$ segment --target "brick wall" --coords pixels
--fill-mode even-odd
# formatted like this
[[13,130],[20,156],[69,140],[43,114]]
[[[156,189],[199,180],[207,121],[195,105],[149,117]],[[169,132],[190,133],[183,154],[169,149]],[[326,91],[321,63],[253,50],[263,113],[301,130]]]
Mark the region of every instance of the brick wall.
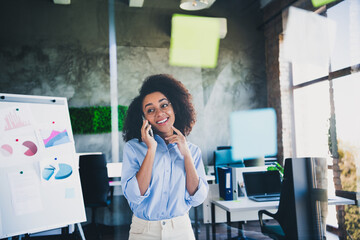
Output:
[[[275,109],[278,117],[277,127],[278,155],[279,163],[283,165],[283,159],[293,156],[292,125],[292,103],[291,78],[292,80],[291,64],[283,59],[282,55],[282,51],[283,32],[287,17],[287,10],[290,5],[311,11],[315,10],[311,4],[310,0],[275,0],[263,9],[264,22],[263,26],[264,30],[265,40],[266,70],[268,86],[268,106]],[[338,233],[340,239],[346,239],[346,235],[344,223],[344,216],[345,214],[343,206],[337,206],[337,214],[339,229]],[[340,171],[337,158],[333,158],[333,171],[335,190],[342,190],[340,178]]]
[[264,10],[264,25],[265,45],[266,67],[268,94],[268,106],[274,108],[277,114],[277,129],[278,161],[282,165],[284,157],[289,157],[290,145],[292,144],[287,141],[289,135],[288,118],[289,114],[285,111],[289,107],[283,108],[283,106],[289,106],[288,102],[282,98],[282,88],[284,88],[280,81],[280,67],[285,73],[287,68],[287,67],[280,63],[279,59],[280,49],[280,42],[282,41],[283,25],[282,13],[281,9],[292,2],[289,0],[285,0],[283,1],[272,1]]

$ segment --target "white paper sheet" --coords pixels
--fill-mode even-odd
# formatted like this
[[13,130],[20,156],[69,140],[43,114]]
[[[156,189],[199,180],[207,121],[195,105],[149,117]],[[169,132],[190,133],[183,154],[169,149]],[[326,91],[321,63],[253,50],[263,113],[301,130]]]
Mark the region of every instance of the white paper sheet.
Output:
[[26,126],[21,128],[9,130],[2,135],[0,133],[0,162],[2,167],[5,167],[18,164],[22,161],[28,161],[37,160],[41,156],[42,152],[42,148],[40,147],[37,135],[32,126]]
[[284,57],[288,60],[294,63],[297,63],[304,66],[300,71],[310,71],[309,66],[313,65],[317,67],[316,72],[322,71],[326,74],[328,73],[331,53],[334,47],[334,39],[336,28],[334,21],[312,12],[293,7],[289,7],[289,14],[284,37]]
[[40,191],[40,182],[36,173],[35,170],[27,169],[23,170],[15,171],[8,173],[9,184],[10,182],[12,204],[16,215],[22,215],[35,212],[41,211],[43,208]]
[[[330,52],[333,48],[334,45],[335,25],[334,21],[312,12],[293,7],[289,7],[289,14],[285,32],[284,43],[285,58],[302,62],[306,62],[310,61],[319,62],[325,61],[329,63]],[[314,57],[316,59],[310,59],[310,57]]]
[[327,9],[327,17],[333,20],[337,25],[337,33],[335,37],[335,43],[337,47],[335,48],[331,57],[331,64],[332,72],[349,66],[355,65],[360,63],[360,20],[360,0],[348,0],[346,1],[340,2],[334,7]]
[[27,126],[31,126],[33,124],[34,120],[32,113],[28,104],[24,105],[20,106],[22,107],[16,106],[8,108],[0,109],[0,133],[2,133],[10,130],[22,128]]

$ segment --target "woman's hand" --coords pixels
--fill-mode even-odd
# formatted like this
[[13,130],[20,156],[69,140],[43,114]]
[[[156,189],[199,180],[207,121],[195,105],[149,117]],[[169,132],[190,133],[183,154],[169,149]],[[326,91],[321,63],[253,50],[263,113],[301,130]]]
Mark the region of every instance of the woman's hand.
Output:
[[141,135],[142,141],[146,144],[149,149],[153,148],[156,149],[157,145],[157,143],[154,138],[155,137],[150,136],[149,131],[151,128],[151,126],[148,121],[148,120],[143,119],[143,124],[141,130]]
[[148,149],[144,159],[140,168],[136,175],[141,195],[142,196],[144,195],[148,188],[151,180],[153,165],[154,160],[156,151],[157,143],[154,138],[155,137],[150,136],[149,131],[151,128],[151,126],[148,121],[144,119],[143,124],[141,130],[141,138],[143,142],[147,145]]
[[172,127],[176,134],[174,134],[171,136],[164,138],[170,143],[177,143],[180,153],[185,157],[191,157],[191,154],[189,149],[187,143],[185,136],[177,129],[173,126]]
[[190,152],[189,148],[187,144],[185,136],[177,129],[173,126],[172,128],[177,133],[165,138],[169,143],[177,143],[179,151],[183,155],[184,159],[184,164],[186,175],[186,186],[188,193],[189,191],[190,197],[194,195],[198,188],[199,182],[199,177],[195,168],[193,159]]

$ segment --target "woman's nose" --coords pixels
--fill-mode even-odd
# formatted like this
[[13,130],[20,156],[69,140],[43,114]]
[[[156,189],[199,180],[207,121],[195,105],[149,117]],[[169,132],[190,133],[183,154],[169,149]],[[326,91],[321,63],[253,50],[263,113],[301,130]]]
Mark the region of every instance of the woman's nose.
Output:
[[161,116],[165,114],[165,112],[161,109],[160,108],[155,110],[155,115],[157,116]]

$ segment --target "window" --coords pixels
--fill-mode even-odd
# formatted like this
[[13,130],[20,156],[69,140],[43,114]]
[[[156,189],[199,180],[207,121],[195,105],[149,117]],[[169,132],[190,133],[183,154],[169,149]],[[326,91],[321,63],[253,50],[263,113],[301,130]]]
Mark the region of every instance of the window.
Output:
[[[283,141],[293,141],[292,145],[284,143],[284,146],[292,146],[291,151],[284,148],[284,152],[292,152],[294,157],[303,157],[307,156],[324,157],[328,159],[329,170],[328,175],[329,195],[334,194],[335,189],[354,191],[360,191],[360,169],[360,148],[360,24],[360,0],[345,0],[334,5],[326,10],[325,16],[336,24],[336,33],[334,39],[329,40],[334,45],[330,54],[330,63],[328,67],[318,67],[308,63],[301,63],[291,62],[289,76],[286,80],[291,82],[290,87],[290,94],[283,90],[282,95],[289,95],[288,104],[282,102],[282,106],[290,105],[291,110],[283,109],[283,113],[291,113],[293,138],[292,140],[283,139]],[[344,236],[349,235],[354,239],[360,239],[360,230],[356,229],[360,222],[360,216],[358,206],[345,206],[345,219],[337,220],[335,207],[328,209],[327,224],[339,229],[344,232]],[[333,177],[340,173],[341,184],[334,185]],[[336,172],[336,167],[333,176],[333,164],[340,166],[340,171]],[[284,126],[283,132],[288,131],[289,126]],[[282,54],[280,51],[280,65],[284,64],[281,58]],[[280,73],[281,76],[287,73]]]

